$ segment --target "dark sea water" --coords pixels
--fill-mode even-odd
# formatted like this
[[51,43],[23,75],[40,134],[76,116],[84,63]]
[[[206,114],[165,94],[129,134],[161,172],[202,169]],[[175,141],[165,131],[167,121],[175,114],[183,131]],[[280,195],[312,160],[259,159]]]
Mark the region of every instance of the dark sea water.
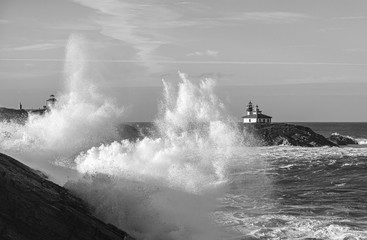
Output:
[[[230,167],[230,187],[225,197],[221,199],[220,209],[214,212],[214,216],[221,225],[240,234],[237,239],[367,239],[367,145],[357,148],[350,146],[339,148],[333,147],[307,148],[284,146],[245,149],[246,153],[239,154],[239,160]],[[367,123],[296,123],[300,125],[311,127],[314,131],[326,136],[336,132],[340,134],[354,137],[364,141],[367,136]]]

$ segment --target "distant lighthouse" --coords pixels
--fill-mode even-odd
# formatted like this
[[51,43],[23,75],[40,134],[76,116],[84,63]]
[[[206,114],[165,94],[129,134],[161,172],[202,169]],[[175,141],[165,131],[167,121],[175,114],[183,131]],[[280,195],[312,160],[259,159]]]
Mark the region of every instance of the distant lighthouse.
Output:
[[52,94],[48,100],[46,100],[46,108],[47,110],[51,110],[54,106],[57,101],[54,95]]
[[257,104],[254,110],[254,108],[252,102],[250,101],[247,106],[246,111],[247,115],[242,117],[243,121],[243,123],[271,123],[271,121],[272,117],[264,114],[263,115],[259,108]]
[[253,111],[253,106],[251,101],[250,101],[247,106],[246,113],[247,111],[247,115],[251,115]]

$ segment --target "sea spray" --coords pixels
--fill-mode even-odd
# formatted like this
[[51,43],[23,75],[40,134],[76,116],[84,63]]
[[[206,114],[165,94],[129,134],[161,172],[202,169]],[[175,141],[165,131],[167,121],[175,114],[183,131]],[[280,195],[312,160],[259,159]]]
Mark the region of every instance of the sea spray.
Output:
[[94,147],[76,157],[77,170],[88,175],[78,182],[69,182],[68,186],[93,205],[99,217],[131,232],[142,239],[220,239],[220,234],[212,225],[208,215],[209,209],[226,181],[226,166],[233,157],[235,150],[241,143],[236,123],[226,116],[224,105],[214,94],[214,81],[206,78],[197,85],[188,80],[184,74],[180,73],[181,81],[177,87],[164,81],[164,99],[161,105],[160,115],[155,122],[160,137],[154,138],[146,137],[135,142],[125,140]]
[[[68,166],[73,164],[72,158],[81,151],[86,150],[93,146],[99,145],[104,142],[111,142],[119,137],[115,126],[120,123],[122,118],[123,109],[115,105],[112,100],[100,94],[97,87],[99,79],[95,77],[95,74],[91,74],[91,68],[87,65],[89,58],[86,54],[87,52],[87,41],[79,35],[72,35],[69,39],[66,50],[65,73],[65,91],[57,95],[58,101],[54,107],[43,115],[38,115],[30,114],[25,124],[20,124],[13,122],[8,123],[4,122],[0,122],[0,149],[4,152],[16,157],[28,163],[32,162],[32,166],[43,170],[45,162],[59,163]],[[60,178],[58,182],[63,182]]]
[[[160,138],[145,138],[136,142],[125,140],[92,148],[86,152],[82,153],[76,158],[77,168],[80,172],[92,174],[97,173],[104,173],[110,175],[124,176],[128,174],[139,178],[146,177],[162,178],[170,187],[174,187],[191,192],[199,192],[204,188],[225,181],[223,172],[226,160],[231,158],[234,147],[241,144],[236,124],[226,117],[223,105],[213,93],[213,80],[203,80],[199,87],[191,83],[184,75],[180,73],[182,81],[176,90],[164,81],[165,91],[165,98],[162,104],[161,115],[155,122],[159,132]],[[176,99],[171,97],[176,94]],[[171,93],[170,89],[176,92]]]

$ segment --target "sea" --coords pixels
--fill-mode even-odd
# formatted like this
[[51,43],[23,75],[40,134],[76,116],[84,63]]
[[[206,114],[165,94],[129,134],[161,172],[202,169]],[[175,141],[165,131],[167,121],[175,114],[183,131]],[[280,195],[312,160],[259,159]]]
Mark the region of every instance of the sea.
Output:
[[243,234],[242,239],[367,239],[367,182],[366,178],[367,170],[367,123],[341,123],[329,122],[313,123],[293,123],[309,127],[318,133],[328,137],[334,133],[352,137],[358,140],[361,145],[351,145],[338,148],[330,147],[307,148],[286,146],[258,147],[251,156],[252,160],[249,164],[238,163],[231,166],[230,188],[226,194],[221,200],[220,209],[214,212],[215,219],[223,226]]
[[0,152],[7,154],[33,168],[43,172],[49,180],[65,187],[89,204],[95,216],[128,232],[137,239],[158,240],[200,240],[233,239],[252,240],[257,239],[358,240],[367,239],[367,123],[296,123],[310,128],[326,137],[336,133],[356,139],[360,144],[340,147],[306,147],[284,146],[251,147],[243,141],[243,134],[238,127],[238,118],[227,113],[226,107],[215,93],[215,80],[192,81],[183,73],[179,73],[180,82],[176,84],[163,80],[162,98],[157,110],[157,116],[152,123],[127,123],[131,126],[120,130],[127,113],[125,106],[117,104],[99,89],[101,85],[91,72],[85,54],[83,37],[72,35],[68,42],[65,66],[65,91],[57,95],[58,102],[50,111],[43,115],[30,115],[25,123],[0,121]]

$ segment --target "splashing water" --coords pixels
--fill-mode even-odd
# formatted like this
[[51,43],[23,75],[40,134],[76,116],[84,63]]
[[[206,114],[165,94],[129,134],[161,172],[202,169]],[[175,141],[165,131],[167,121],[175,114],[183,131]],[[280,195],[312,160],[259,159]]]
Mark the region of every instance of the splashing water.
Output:
[[[127,140],[119,141],[116,125],[120,123],[123,111],[99,93],[97,88],[98,80],[86,63],[89,58],[85,40],[81,36],[73,35],[68,41],[65,65],[65,93],[58,97],[58,101],[52,110],[42,116],[30,115],[25,124],[9,123],[1,122],[0,149],[36,168],[47,172],[55,182],[62,183],[66,181],[66,177],[74,168],[85,177],[77,181],[70,181],[65,185],[94,206],[96,215],[140,237],[148,239],[214,239],[218,236],[209,219],[208,213],[220,186],[226,181],[226,162],[231,158],[232,150],[238,143],[237,125],[226,116],[224,106],[214,93],[215,82],[207,78],[197,85],[190,82],[183,73],[179,73],[182,81],[177,87],[163,81],[165,97],[161,107],[160,117],[155,121],[158,131],[158,138],[146,137],[135,142]],[[55,163],[66,167],[53,169]]]
[[[0,149],[4,152],[23,160],[34,167],[44,169],[46,162],[53,162],[63,159],[65,165],[72,164],[72,156],[76,155],[82,151],[99,144],[103,142],[110,142],[117,139],[116,125],[121,121],[123,110],[115,106],[112,101],[99,94],[95,83],[99,80],[88,75],[89,69],[86,63],[88,59],[86,55],[86,42],[80,35],[72,35],[69,40],[67,46],[65,68],[65,93],[60,95],[57,103],[53,109],[41,116],[37,115],[30,115],[25,124],[20,124],[12,122],[8,123],[4,122],[0,122],[0,131],[4,134],[0,134]],[[60,179],[56,181],[62,182]]]
[[[217,184],[226,179],[223,172],[226,159],[230,158],[234,146],[239,143],[235,123],[223,118],[223,106],[213,93],[214,82],[210,80],[202,81],[199,87],[193,84],[180,72],[182,80],[176,92],[172,86],[165,82],[165,100],[162,105],[161,116],[156,122],[161,138],[145,138],[135,143],[130,142],[126,140],[98,147],[94,147],[86,152],[79,155],[76,160],[78,170],[83,173],[104,173],[110,175],[139,178],[151,178],[163,180],[167,186],[191,192],[198,192],[209,186]],[[175,100],[174,95],[178,95]]]
[[[80,154],[76,159],[78,171],[93,176],[76,183],[69,183],[71,188],[77,192],[83,189],[81,196],[92,202],[97,209],[97,213],[100,217],[134,233],[141,238],[154,239],[218,239],[218,232],[210,223],[208,212],[214,201],[213,196],[220,193],[219,189],[221,185],[226,182],[226,164],[232,157],[234,150],[240,143],[237,127],[235,122],[226,117],[224,106],[214,93],[214,80],[206,79],[196,85],[189,81],[184,74],[180,73],[181,83],[176,87],[164,81],[164,100],[161,105],[160,116],[155,122],[158,132],[158,138],[146,137],[136,142],[125,140],[92,148],[86,152]],[[96,192],[104,196],[92,196]],[[110,212],[111,208],[119,211]],[[103,173],[103,177],[96,177]]]

